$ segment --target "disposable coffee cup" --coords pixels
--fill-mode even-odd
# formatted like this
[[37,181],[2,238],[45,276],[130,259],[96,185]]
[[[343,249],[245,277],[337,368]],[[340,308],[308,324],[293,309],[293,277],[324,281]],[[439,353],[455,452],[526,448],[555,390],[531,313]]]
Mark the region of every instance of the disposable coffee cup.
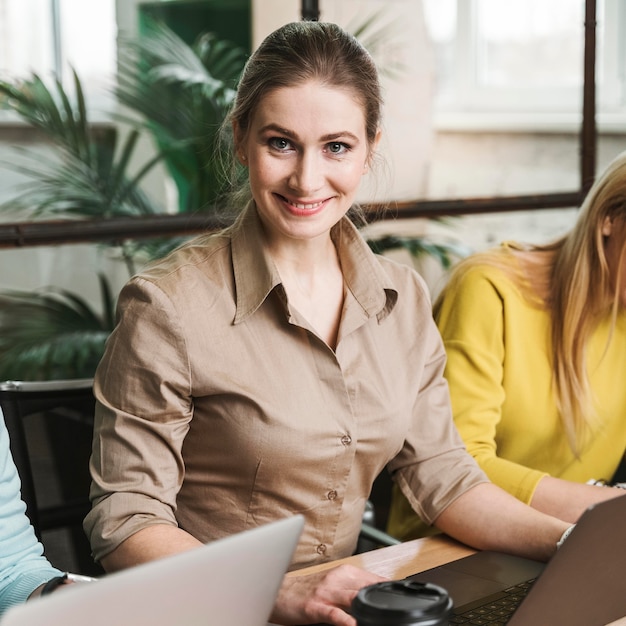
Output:
[[351,606],[351,614],[355,619],[358,626],[448,626],[453,604],[451,599],[445,589],[434,584],[403,580],[378,583],[362,588],[354,599]]

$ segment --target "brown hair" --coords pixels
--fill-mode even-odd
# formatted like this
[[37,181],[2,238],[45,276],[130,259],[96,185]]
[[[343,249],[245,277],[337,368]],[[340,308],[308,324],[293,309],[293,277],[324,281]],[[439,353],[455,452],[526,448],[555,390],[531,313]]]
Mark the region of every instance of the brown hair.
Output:
[[234,105],[228,121],[236,123],[243,133],[247,132],[251,118],[261,99],[268,93],[278,88],[292,86],[314,79],[331,86],[347,88],[355,92],[364,107],[368,140],[373,143],[380,124],[382,101],[381,91],[376,66],[366,49],[351,35],[334,23],[303,21],[286,24],[269,35],[249,59],[241,76]]
[[[247,61],[238,85],[237,92],[233,106],[222,128],[227,136],[235,123],[242,135],[234,141],[244,139],[260,101],[270,92],[279,88],[295,86],[309,80],[316,80],[327,85],[349,90],[356,95],[364,110],[368,143],[373,144],[380,126],[382,113],[382,95],[377,68],[369,53],[356,38],[334,23],[307,21],[287,23],[268,35]],[[231,150],[230,179],[236,160]]]

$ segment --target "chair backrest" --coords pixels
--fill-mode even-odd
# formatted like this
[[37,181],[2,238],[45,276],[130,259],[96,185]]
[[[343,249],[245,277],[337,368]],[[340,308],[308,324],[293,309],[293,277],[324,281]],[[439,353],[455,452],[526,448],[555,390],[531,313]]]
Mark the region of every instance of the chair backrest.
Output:
[[391,502],[392,480],[389,471],[385,468],[374,481],[369,498],[366,505],[362,521],[361,530],[357,544],[356,553],[361,553],[387,546],[391,546],[401,543],[400,541],[386,532],[387,521]]
[[11,441],[11,450],[22,484],[22,496],[27,508],[27,513],[38,537],[42,541],[48,557],[56,567],[93,575],[101,574],[102,570],[91,558],[89,543],[82,529],[82,521],[90,508],[89,495],[90,482],[89,459],[91,453],[95,402],[92,379],[77,379],[39,382],[9,381],[0,383],[0,403]]

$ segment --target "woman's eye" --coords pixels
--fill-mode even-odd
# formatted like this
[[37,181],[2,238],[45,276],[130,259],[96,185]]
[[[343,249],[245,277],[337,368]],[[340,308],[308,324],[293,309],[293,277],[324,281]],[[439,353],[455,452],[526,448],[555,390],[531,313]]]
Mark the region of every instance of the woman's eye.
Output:
[[341,142],[333,142],[328,145],[328,151],[333,154],[337,155],[338,154],[342,154],[349,149],[347,145]]
[[274,137],[269,140],[269,144],[271,147],[281,151],[288,150],[291,146],[290,142],[286,139],[281,137]]

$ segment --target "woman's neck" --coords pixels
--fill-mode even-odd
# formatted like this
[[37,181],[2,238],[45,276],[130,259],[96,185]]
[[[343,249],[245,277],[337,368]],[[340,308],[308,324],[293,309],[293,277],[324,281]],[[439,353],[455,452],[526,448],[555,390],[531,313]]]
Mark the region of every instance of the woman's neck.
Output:
[[342,271],[337,251],[329,239],[329,249],[324,253],[309,249],[300,251],[299,255],[294,255],[292,250],[270,251],[290,303],[307,321],[327,344],[334,350],[336,346],[344,299],[344,287]]

